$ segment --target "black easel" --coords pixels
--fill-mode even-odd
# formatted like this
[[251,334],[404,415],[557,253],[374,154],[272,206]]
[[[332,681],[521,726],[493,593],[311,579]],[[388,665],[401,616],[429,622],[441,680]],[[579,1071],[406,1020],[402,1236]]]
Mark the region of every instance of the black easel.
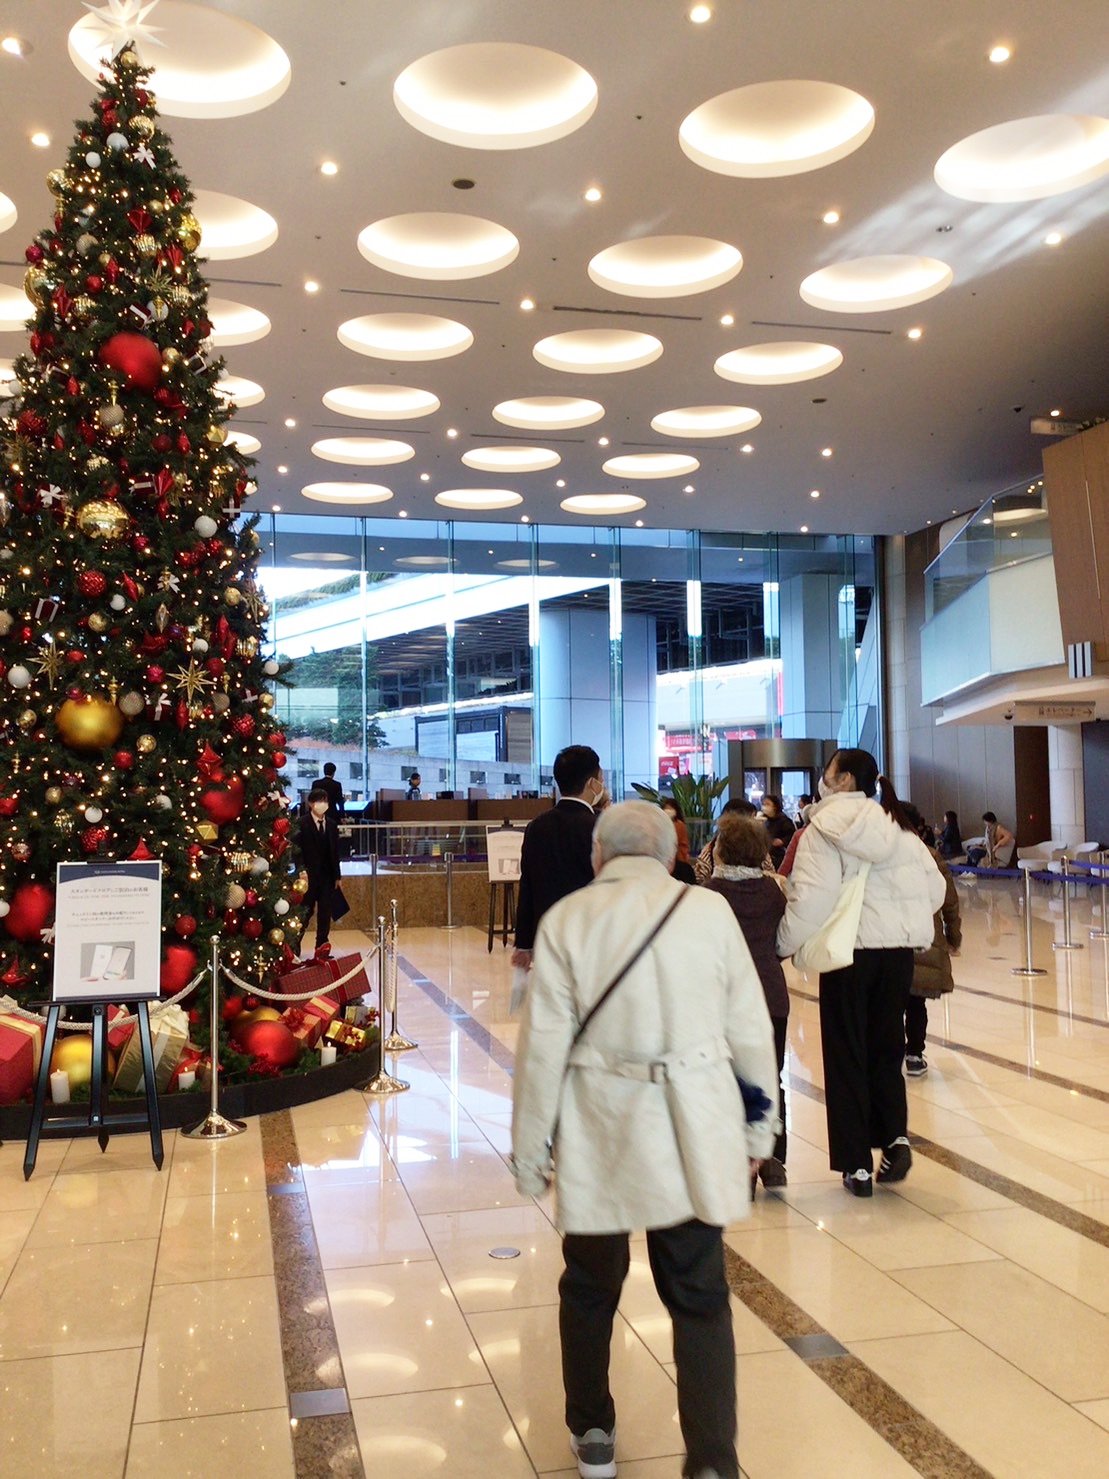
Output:
[[149,1127],[153,1160],[158,1170],[162,1168],[164,1157],[148,1006],[144,999],[136,1003],[137,1023],[143,1063],[146,1104],[146,1112],[108,1113],[109,1081],[107,1010],[118,999],[81,1001],[92,1009],[92,1040],[90,1101],[87,1119],[69,1112],[58,1116],[47,1113],[50,1065],[57,1036],[62,1007],[56,1003],[49,1006],[42,1057],[37,1080],[24,1161],[24,1177],[29,1179],[35,1168],[40,1139],[96,1134],[102,1152],[106,1149],[111,1134],[119,1129],[140,1125]]

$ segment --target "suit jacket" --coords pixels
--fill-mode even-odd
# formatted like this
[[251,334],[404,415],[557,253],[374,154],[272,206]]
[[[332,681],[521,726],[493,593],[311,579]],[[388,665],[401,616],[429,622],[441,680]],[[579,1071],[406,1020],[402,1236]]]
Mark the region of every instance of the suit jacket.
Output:
[[533,819],[525,830],[521,855],[521,874],[516,915],[516,948],[532,950],[541,916],[558,900],[592,882],[592,836],[597,817],[592,808],[578,801],[563,799],[551,810]]
[[336,882],[341,874],[338,846],[338,829],[332,815],[329,811],[324,818],[324,829],[322,834],[317,827],[315,819],[310,813],[302,818],[298,834],[298,843],[302,863],[311,883]]
[[322,776],[313,782],[312,789],[322,789],[327,793],[331,811],[343,813],[345,797],[342,786],[335,778]]

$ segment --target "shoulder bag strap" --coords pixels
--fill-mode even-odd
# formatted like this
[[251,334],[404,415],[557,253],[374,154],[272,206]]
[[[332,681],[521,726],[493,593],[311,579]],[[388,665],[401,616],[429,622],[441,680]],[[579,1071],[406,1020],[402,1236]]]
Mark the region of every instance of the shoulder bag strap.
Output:
[[600,996],[586,1014],[576,1032],[571,1046],[571,1050],[578,1045],[594,1017],[655,940],[690,891],[688,886],[682,886],[677,896],[657,923],[632,956],[609,983]]

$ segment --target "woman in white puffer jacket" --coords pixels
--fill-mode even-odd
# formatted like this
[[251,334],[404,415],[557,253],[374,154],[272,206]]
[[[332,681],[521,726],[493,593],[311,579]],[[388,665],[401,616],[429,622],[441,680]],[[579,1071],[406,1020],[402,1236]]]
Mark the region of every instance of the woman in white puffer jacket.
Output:
[[872,1194],[872,1147],[884,1150],[877,1177],[880,1182],[902,1181],[911,1166],[904,1078],[904,1012],[911,986],[915,951],[931,944],[934,913],[943,901],[945,884],[934,861],[910,825],[887,779],[880,777],[874,757],[862,749],[839,749],[828,763],[819,787],[822,800],[813,808],[796,854],[787,890],[787,908],[778,933],[778,954],[789,957],[827,921],[845,883],[869,863],[852,965],[820,976],[819,1001],[830,1161],[854,1196]]

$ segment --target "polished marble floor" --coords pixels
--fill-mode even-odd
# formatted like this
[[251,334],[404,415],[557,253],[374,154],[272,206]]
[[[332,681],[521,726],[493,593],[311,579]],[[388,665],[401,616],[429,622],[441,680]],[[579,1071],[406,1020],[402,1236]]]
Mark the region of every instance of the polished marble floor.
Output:
[[[291,1111],[216,1147],[169,1135],[165,1169],[155,1171],[143,1139],[45,1144],[33,1180],[23,1182],[20,1145],[0,1147],[0,1472],[5,1479],[367,1475],[374,1479],[476,1479],[572,1473],[560,1403],[556,1291],[560,1250],[547,1205],[517,1196],[507,1168],[515,1024],[508,1017],[508,957],[469,928],[402,932],[401,1026],[420,1046],[395,1062],[410,1091],[380,1102],[355,1091]],[[928,1077],[908,1084],[917,1155],[909,1180],[864,1202],[847,1199],[827,1168],[815,984],[791,976],[789,1188],[758,1199],[750,1219],[727,1231],[738,1353],[741,1463],[749,1479],[919,1475],[1102,1476],[1109,1473],[1109,962],[1106,943],[1088,940],[1092,905],[1079,893],[1072,917],[1081,952],[1052,951],[1063,930],[1059,894],[1036,890],[1033,946],[1043,977],[1012,976],[1023,947],[1023,922],[1013,884],[961,884],[966,929],[955,994],[932,1009]],[[680,1451],[668,1320],[654,1293],[639,1239],[613,1342],[621,1475],[634,1479],[678,1475]]]

